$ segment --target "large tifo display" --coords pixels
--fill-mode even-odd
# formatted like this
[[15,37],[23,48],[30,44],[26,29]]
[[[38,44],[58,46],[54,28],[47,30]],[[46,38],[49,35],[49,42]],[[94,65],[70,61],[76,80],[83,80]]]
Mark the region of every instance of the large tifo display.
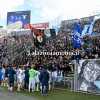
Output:
[[7,25],[21,21],[20,22],[22,23],[23,27],[25,26],[23,25],[30,24],[30,13],[32,12],[28,11],[17,11],[15,12],[8,12],[7,15]]
[[76,66],[76,71],[77,75],[75,76],[76,78],[75,77],[76,81],[75,79],[75,84],[78,84],[76,86],[76,90],[81,91],[89,92],[96,93],[100,93],[100,60],[94,59],[96,60],[82,60],[79,62],[81,63]]

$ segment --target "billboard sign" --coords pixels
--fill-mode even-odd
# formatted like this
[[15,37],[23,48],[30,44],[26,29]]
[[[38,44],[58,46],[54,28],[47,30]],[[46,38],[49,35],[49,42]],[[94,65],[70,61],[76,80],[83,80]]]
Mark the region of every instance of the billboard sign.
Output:
[[7,25],[9,25],[17,22],[21,22],[23,26],[27,24],[30,24],[30,13],[32,12],[28,11],[17,11],[15,12],[8,12],[7,15]]

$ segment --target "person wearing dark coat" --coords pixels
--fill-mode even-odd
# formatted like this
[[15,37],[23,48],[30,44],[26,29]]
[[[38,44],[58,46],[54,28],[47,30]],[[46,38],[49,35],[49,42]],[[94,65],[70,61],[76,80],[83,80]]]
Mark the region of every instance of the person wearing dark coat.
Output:
[[27,66],[25,69],[25,73],[24,71],[25,75],[24,82],[24,88],[27,89],[28,89],[29,83],[29,70]]
[[42,88],[41,92],[43,96],[44,95],[47,95],[48,91],[48,85],[49,79],[49,75],[48,71],[44,68],[40,71],[40,75],[39,78]]
[[12,66],[10,65],[8,68],[7,73],[8,79],[8,83],[9,85],[8,90],[13,91],[14,85],[14,78],[16,73]]

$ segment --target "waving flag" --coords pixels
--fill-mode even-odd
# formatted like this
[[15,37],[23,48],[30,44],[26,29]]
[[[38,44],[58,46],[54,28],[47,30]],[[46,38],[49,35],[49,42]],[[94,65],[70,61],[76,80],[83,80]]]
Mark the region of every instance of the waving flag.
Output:
[[93,27],[95,22],[94,17],[95,16],[93,16],[89,18],[89,23],[85,25],[84,26],[82,33],[82,36],[87,35],[92,35],[93,31]]
[[81,46],[81,38],[82,28],[80,24],[81,23],[75,23],[74,25],[72,38],[72,44],[74,48],[80,48]]

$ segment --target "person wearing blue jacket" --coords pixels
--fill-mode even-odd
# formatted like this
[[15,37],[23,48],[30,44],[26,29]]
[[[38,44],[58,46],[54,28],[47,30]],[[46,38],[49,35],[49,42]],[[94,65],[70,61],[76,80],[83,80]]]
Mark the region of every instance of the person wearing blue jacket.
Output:
[[49,74],[47,70],[45,69],[47,68],[42,68],[41,72],[40,73],[39,78],[42,88],[41,92],[43,96],[44,95],[47,95],[48,91],[48,86],[49,82],[48,84],[49,80]]
[[0,85],[1,85],[3,78],[2,66],[1,68],[0,66]]
[[10,65],[8,68],[7,72],[8,80],[9,87],[8,88],[9,91],[13,91],[14,85],[14,77],[16,73],[12,66]]

